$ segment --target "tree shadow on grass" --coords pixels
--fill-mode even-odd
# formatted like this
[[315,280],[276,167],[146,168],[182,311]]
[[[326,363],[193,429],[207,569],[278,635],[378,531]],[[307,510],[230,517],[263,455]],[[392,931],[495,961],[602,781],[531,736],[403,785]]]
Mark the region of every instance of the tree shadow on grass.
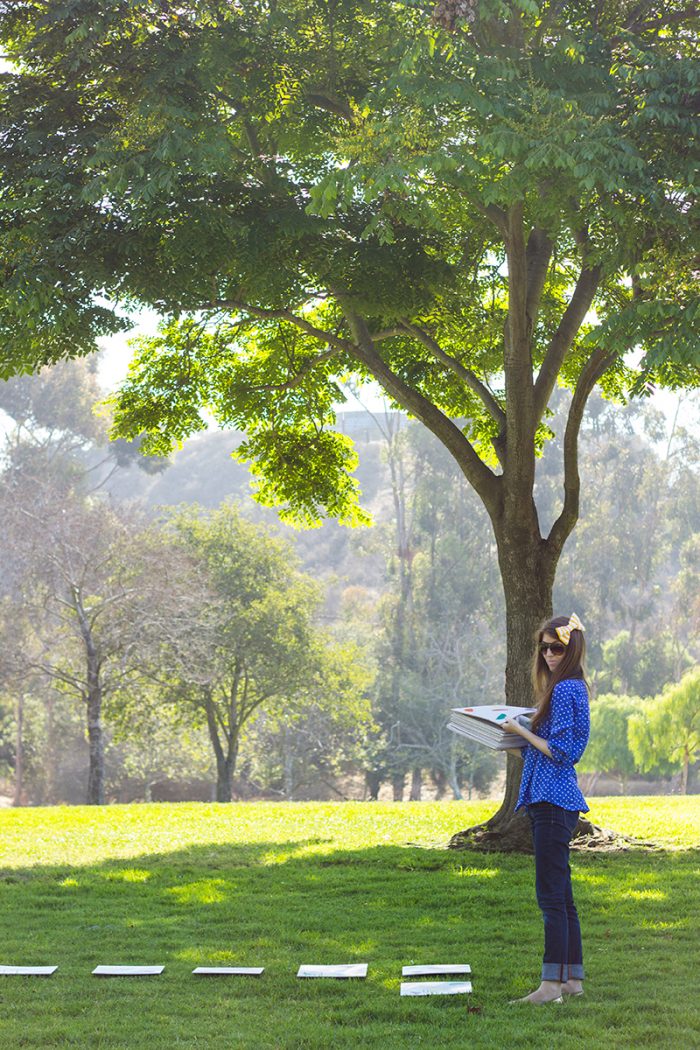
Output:
[[[445,960],[488,955],[503,932],[509,941],[527,939],[540,920],[534,903],[532,858],[500,854],[455,854],[440,850],[389,846],[327,851],[323,840],[312,838],[283,843],[265,842],[249,845],[196,845],[180,850],[80,866],[33,866],[0,873],[0,939],[3,961],[30,956],[32,961],[78,958],[81,963],[140,961],[133,953],[161,963],[267,965],[271,958],[323,963],[391,958],[395,948],[414,957],[439,954]],[[679,931],[698,905],[697,874],[700,850],[667,853],[576,856],[573,861],[576,895],[585,926],[613,918],[617,930]]]
[[[285,843],[211,844],[81,866],[33,866],[0,873],[0,962],[31,965],[58,964],[59,972],[48,982],[2,983],[0,998],[39,1032],[48,1015],[70,1020],[89,1045],[100,1023],[106,1031],[122,1025],[125,1010],[136,1029],[122,1045],[131,1045],[154,1011],[171,1026],[199,1024],[203,1010],[210,1021],[230,1017],[233,1002],[240,1021],[266,1037],[256,1044],[250,1034],[233,1046],[328,1046],[282,1035],[291,1016],[299,1032],[311,1024],[376,1025],[376,1038],[388,1027],[464,1010],[464,998],[397,1001],[402,966],[415,963],[468,962],[473,968],[474,1003],[497,1013],[508,999],[529,989],[540,968],[541,922],[534,899],[532,858],[501,854],[470,854],[389,845],[347,850],[329,849],[325,840],[310,838]],[[641,964],[680,989],[696,946],[700,899],[697,876],[700,850],[660,854],[582,855],[573,859],[575,892],[583,926],[588,969],[599,989],[617,988],[621,974],[638,972]],[[302,963],[331,964],[368,962],[368,981],[300,981],[295,974]],[[148,981],[99,981],[89,975],[96,964],[165,964],[163,977]],[[263,978],[198,980],[189,974],[197,966],[265,966]],[[46,1042],[45,1046],[84,1045],[76,1043]]]

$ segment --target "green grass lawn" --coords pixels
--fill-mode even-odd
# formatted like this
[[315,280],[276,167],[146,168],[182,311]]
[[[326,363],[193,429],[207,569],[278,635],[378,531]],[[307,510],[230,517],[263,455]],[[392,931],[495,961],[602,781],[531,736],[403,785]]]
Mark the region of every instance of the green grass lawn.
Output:
[[[0,810],[0,963],[60,966],[51,979],[0,977],[0,1049],[72,1047],[129,1050],[173,1048],[381,1048],[535,1047],[700,1048],[700,1011],[696,980],[700,969],[700,796],[690,798],[594,799],[591,816],[595,821],[669,847],[658,853],[576,854],[572,863],[589,979],[585,998],[546,1008],[508,1006],[508,1001],[538,984],[542,936],[531,857],[448,852],[443,847],[449,835],[490,815],[494,803],[183,804]],[[473,967],[472,997],[400,999],[399,988],[402,964],[465,961]],[[357,962],[370,964],[366,981],[314,981],[295,978],[299,964]],[[160,978],[98,980],[89,972],[100,963],[165,964]],[[265,965],[261,978],[194,978],[195,965]]]

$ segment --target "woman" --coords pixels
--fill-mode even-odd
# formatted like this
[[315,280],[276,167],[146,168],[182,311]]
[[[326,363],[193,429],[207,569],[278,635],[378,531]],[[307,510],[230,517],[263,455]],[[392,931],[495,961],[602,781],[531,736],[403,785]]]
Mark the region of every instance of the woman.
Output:
[[575,614],[569,618],[557,616],[539,630],[533,669],[533,679],[537,708],[531,719],[509,720],[503,726],[525,738],[523,774],[516,810],[525,806],[531,823],[535,857],[537,901],[544,918],[544,952],[540,986],[518,1002],[540,1005],[550,1002],[562,1002],[562,995],[582,995],[584,977],[580,925],[573,898],[569,862],[569,844],[581,811],[588,812],[588,806],[578,786],[574,765],[581,759],[589,737],[589,698],[584,669],[585,645],[583,625]]

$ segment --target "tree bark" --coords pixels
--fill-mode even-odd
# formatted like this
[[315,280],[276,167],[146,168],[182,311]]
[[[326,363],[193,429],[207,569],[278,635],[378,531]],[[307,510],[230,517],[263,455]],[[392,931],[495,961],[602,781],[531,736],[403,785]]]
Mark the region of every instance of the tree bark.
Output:
[[55,691],[50,688],[46,701],[46,749],[45,760],[43,764],[43,783],[42,796],[45,804],[55,804],[56,800],[57,766],[57,754],[56,731],[54,715],[55,705]]
[[17,698],[16,721],[16,731],[14,791],[13,806],[20,806],[22,797],[23,783],[24,749],[23,733],[24,719],[24,697],[21,691]]
[[[519,523],[496,529],[497,546],[506,607],[506,650],[505,699],[507,704],[517,706],[533,706],[531,671],[535,636],[540,624],[552,616],[552,591],[556,564],[540,535],[533,506],[529,515],[523,514]],[[453,848],[473,847],[487,849],[530,852],[532,848],[529,822],[524,809],[515,813],[523,765],[520,751],[508,751],[507,756],[505,793],[500,808],[486,824],[467,829],[454,835],[450,843]]]
[[405,773],[397,773],[392,775],[391,779],[392,787],[392,796],[394,801],[403,801],[405,786]]
[[688,791],[688,782],[690,759],[689,749],[687,743],[684,748],[682,771],[680,785],[681,794],[687,795]]
[[450,741],[449,765],[448,772],[448,780],[455,800],[462,800],[463,797],[457,774],[457,764],[455,748]]
[[237,755],[237,747],[234,752],[225,757],[221,762],[217,755],[217,772],[216,801],[229,803],[233,801],[233,777]]
[[73,582],[70,587],[72,606],[78,619],[79,627],[85,649],[86,687],[86,695],[89,753],[89,768],[86,801],[88,805],[101,805],[105,803],[104,784],[104,736],[101,716],[102,712],[103,694],[99,646],[93,630],[93,625],[84,605],[80,586]]
[[294,753],[289,738],[289,727],[285,726],[284,730],[283,757],[283,788],[286,800],[292,800],[295,786],[293,773],[294,769]]
[[412,801],[420,801],[422,796],[422,771],[420,767],[413,767],[411,774],[411,784],[409,800]]
[[236,767],[239,744],[240,722],[235,716],[236,682],[230,709],[230,721],[226,726],[220,725],[217,717],[216,706],[209,686],[203,689],[203,704],[206,714],[209,735],[216,761],[217,775],[215,801],[220,802],[233,802],[233,777]]
[[92,680],[87,700],[89,756],[89,767],[87,793],[86,802],[90,805],[103,805],[105,801],[104,782],[104,737],[101,717],[102,701],[102,692],[98,681]]
[[364,776],[370,802],[371,801],[377,801],[382,782],[382,777],[381,773],[375,770],[365,770]]

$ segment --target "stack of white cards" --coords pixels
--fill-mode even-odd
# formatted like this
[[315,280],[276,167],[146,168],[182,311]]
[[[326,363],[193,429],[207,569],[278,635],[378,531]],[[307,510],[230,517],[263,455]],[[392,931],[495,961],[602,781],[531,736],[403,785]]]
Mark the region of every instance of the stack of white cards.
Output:
[[360,978],[364,979],[367,975],[368,965],[365,963],[361,964],[331,965],[301,965],[297,973],[297,977],[302,978],[333,978],[337,979]]
[[120,965],[113,966],[105,965],[98,965],[92,972],[93,975],[103,977],[131,977],[156,976],[161,974],[164,969],[164,965],[146,966]]
[[55,965],[49,966],[22,966],[0,965],[0,976],[50,976],[59,968]]
[[[470,994],[472,990],[471,980],[460,980],[438,981],[432,980],[415,982],[401,982],[400,996],[416,996]],[[403,966],[402,971],[402,976],[409,977],[462,976],[471,974],[471,967],[467,964],[438,964],[434,965],[420,965]]]
[[197,967],[191,972],[195,975],[204,976],[260,976],[264,971],[264,967]]

